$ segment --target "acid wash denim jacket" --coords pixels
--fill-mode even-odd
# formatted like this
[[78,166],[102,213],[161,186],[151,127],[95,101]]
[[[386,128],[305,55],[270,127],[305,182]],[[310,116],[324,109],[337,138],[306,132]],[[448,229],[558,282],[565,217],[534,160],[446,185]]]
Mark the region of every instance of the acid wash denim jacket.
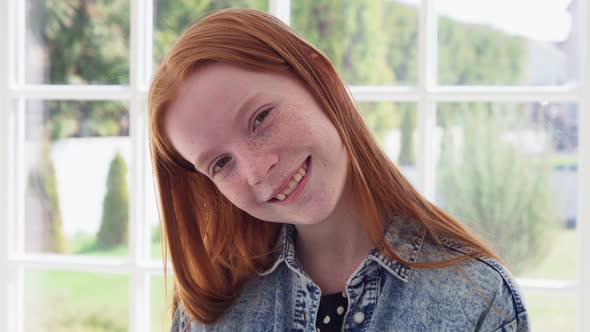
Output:
[[[347,281],[345,290],[348,300],[348,307],[343,320],[342,331],[519,331],[529,331],[527,311],[519,288],[509,271],[496,260],[489,258],[474,259],[461,264],[464,273],[457,267],[430,269],[409,267],[387,257],[374,248]],[[295,255],[296,228],[292,225],[284,224],[278,240],[281,250],[273,265],[247,282],[233,305],[215,323],[204,325],[191,319],[179,304],[171,328],[171,332],[190,331],[303,331],[316,332],[315,324],[322,291],[303,270]],[[436,244],[426,236],[422,227],[398,218],[391,223],[386,232],[386,238],[400,257],[411,262],[424,262],[448,259]],[[452,257],[469,252],[469,248],[444,238],[443,243]]]

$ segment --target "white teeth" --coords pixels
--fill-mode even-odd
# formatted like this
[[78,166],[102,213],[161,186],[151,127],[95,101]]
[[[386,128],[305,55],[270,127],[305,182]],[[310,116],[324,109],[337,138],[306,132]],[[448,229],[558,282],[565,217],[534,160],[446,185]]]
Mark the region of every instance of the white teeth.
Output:
[[298,182],[294,180],[291,180],[288,185],[288,188],[292,189],[296,189],[294,188],[296,187]]
[[283,192],[276,195],[275,198],[282,201],[283,200],[294,191],[299,183],[306,174],[306,172],[304,168],[305,166],[298,170],[298,172],[296,172],[286,188]]
[[288,196],[289,195],[295,190],[291,189],[293,188],[287,187],[282,193]]

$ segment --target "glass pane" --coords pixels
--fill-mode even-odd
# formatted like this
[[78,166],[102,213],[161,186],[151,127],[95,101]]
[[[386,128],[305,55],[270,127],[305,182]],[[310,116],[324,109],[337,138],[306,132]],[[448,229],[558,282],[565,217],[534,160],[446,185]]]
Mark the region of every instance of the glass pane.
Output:
[[93,1],[27,0],[27,11],[26,56],[26,82],[33,84],[125,84],[129,82],[129,0]]
[[82,331],[105,332],[122,332],[127,331],[128,321],[128,280],[126,276],[104,274],[54,271],[40,271],[32,270],[25,273],[25,319],[24,331],[44,331],[67,332]]
[[495,1],[450,0],[437,2],[438,24],[438,79],[441,85],[564,85],[574,83],[580,79],[580,60],[579,53],[580,29],[578,29],[578,7],[581,1],[548,1],[515,3],[511,1]]
[[173,276],[168,275],[168,298],[166,295],[164,288],[164,277],[153,277],[151,283],[151,314],[152,318],[151,323],[152,328],[150,329],[154,332],[159,332],[170,331],[171,322],[172,322],[171,316],[172,314],[171,310],[172,302],[172,290]]
[[576,331],[576,326],[577,312],[576,299],[575,295],[550,295],[528,294],[525,291],[524,296],[529,314],[532,330],[540,332],[559,331]]
[[416,105],[412,103],[367,102],[358,103],[362,117],[381,147],[389,157],[409,180],[416,186],[418,178],[416,166],[417,146],[416,144],[418,137],[416,130],[417,118]]
[[327,55],[348,84],[355,85],[407,85],[416,83],[418,54],[418,5],[404,2],[379,0],[367,1],[297,0],[291,2],[291,25],[309,41]]
[[30,101],[26,102],[25,123],[26,136],[24,145],[26,166],[25,251],[48,252],[79,255],[127,255],[129,205],[129,175],[127,171],[131,156],[127,106],[121,102],[111,101],[56,101]]
[[184,1],[162,0],[154,0],[154,23],[155,27],[154,38],[154,54],[156,65],[160,62],[176,40],[186,28],[193,24],[208,13],[215,10],[226,8],[252,8],[264,11],[268,11],[268,0],[204,0]]
[[568,279],[574,280],[576,276],[576,238],[578,175],[578,109],[576,104],[558,104],[536,103],[514,104],[474,103],[446,103],[438,105],[437,122],[438,139],[434,145],[437,161],[437,185],[436,200],[438,204],[487,238],[514,273],[521,277]]

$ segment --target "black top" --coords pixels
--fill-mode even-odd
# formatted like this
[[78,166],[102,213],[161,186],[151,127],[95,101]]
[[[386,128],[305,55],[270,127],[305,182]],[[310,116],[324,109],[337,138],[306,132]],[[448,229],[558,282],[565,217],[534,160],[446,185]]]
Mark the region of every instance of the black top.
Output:
[[337,293],[329,294],[321,296],[320,303],[316,320],[316,329],[321,332],[332,331],[341,331],[344,315],[348,307],[348,303],[345,292],[339,292]]

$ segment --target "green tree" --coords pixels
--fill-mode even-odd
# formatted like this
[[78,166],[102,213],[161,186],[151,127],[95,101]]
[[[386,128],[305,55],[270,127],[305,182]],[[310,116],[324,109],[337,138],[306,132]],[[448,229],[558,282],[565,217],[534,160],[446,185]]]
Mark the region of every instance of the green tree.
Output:
[[[292,15],[291,22],[293,27],[297,31],[329,57],[336,69],[348,84],[359,85],[377,85],[390,84],[396,82],[394,72],[387,60],[389,47],[387,29],[384,28],[386,18],[383,13],[387,7],[384,1],[353,1],[344,2],[337,0],[325,0],[319,1],[303,0],[292,3]],[[365,120],[374,133],[378,141],[382,144],[385,136],[392,126],[400,122],[394,104],[390,103],[363,103],[360,108]]]
[[527,41],[521,37],[511,36],[485,25],[460,23],[444,16],[439,18],[438,49],[438,76],[440,84],[453,85],[476,85],[513,84],[520,83],[525,74],[525,68],[527,56]]
[[184,30],[211,11],[232,7],[249,8],[253,8],[265,11],[269,10],[267,0],[178,0],[173,1],[165,0],[158,0],[154,2],[155,21],[154,44],[154,52],[156,64],[160,62],[176,40]]
[[27,7],[31,29],[47,53],[47,73],[45,78],[49,83],[58,84],[127,84],[129,79],[129,0],[44,0]]
[[[513,268],[516,273],[521,272],[542,257],[548,248],[547,234],[555,217],[554,205],[549,188],[549,178],[551,169],[544,156],[531,156],[524,151],[505,141],[504,137],[520,120],[517,114],[523,114],[509,107],[500,107],[488,104],[482,104],[474,110],[472,105],[462,107],[469,109],[455,110],[461,116],[461,125],[455,127],[457,135],[451,135],[452,126],[445,127],[437,187],[444,208],[461,219],[482,230],[485,237],[496,245],[500,254]],[[460,108],[456,103],[448,106]]]
[[[129,0],[44,0],[27,7],[29,20],[34,40],[42,46],[45,54],[41,61],[45,63],[40,81],[35,80],[30,83],[73,84],[128,84],[129,77]],[[93,102],[51,101],[47,103],[50,113],[49,121],[53,129],[51,136],[53,140],[69,136],[86,136],[127,134],[127,127],[120,128],[126,121],[126,109],[117,102]],[[81,124],[77,126],[71,121],[74,117]]]
[[409,109],[405,109],[402,116],[401,129],[401,145],[399,158],[398,163],[401,165],[411,165],[415,164],[415,159],[413,141],[413,131],[414,127],[412,119],[412,113]]
[[129,200],[127,187],[126,174],[127,170],[125,162],[121,155],[118,152],[110,164],[107,181],[107,192],[103,204],[103,212],[101,224],[97,237],[97,247],[104,249],[108,249],[120,245],[127,244],[128,238]]
[[[416,84],[417,80],[418,62],[418,8],[391,1],[383,1],[384,7],[382,13],[382,30],[386,34],[387,52],[386,59],[388,66],[393,72],[394,79],[392,83],[397,84]],[[380,68],[377,70],[383,70],[386,68]]]
[[32,170],[29,175],[28,182],[29,189],[39,200],[42,211],[42,221],[43,225],[42,229],[45,233],[42,237],[47,240],[39,249],[50,252],[61,253],[68,253],[68,246],[62,231],[62,220],[55,168],[50,153],[50,144],[44,138],[41,149],[41,156],[40,169]]

